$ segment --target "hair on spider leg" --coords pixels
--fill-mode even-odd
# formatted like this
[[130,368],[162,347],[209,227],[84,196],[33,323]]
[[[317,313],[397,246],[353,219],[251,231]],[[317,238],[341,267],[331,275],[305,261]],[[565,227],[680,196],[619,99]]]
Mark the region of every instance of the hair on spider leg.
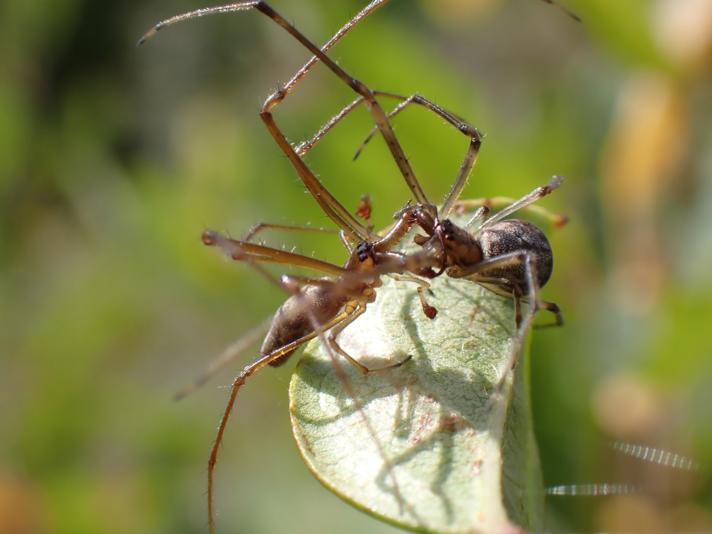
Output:
[[316,227],[309,225],[292,225],[261,222],[260,223],[254,224],[243,237],[242,241],[248,242],[252,241],[257,234],[267,230],[295,231],[296,232],[325,233],[336,234],[339,230],[328,228]]

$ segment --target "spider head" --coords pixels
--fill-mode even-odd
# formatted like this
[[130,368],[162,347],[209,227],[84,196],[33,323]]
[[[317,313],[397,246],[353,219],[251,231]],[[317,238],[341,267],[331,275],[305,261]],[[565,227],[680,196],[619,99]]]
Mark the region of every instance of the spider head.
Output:
[[439,223],[436,229],[436,233],[440,240],[451,265],[465,266],[477,263],[483,259],[481,247],[477,241],[471,234],[448,219],[445,219]]

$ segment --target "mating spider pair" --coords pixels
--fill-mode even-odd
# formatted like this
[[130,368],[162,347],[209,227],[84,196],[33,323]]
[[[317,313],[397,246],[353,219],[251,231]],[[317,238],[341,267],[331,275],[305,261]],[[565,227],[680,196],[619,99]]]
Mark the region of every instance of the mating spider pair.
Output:
[[[401,366],[409,357],[377,369],[366,367],[358,358],[342,349],[337,338],[342,331],[366,311],[368,305],[374,301],[383,275],[416,284],[422,310],[432,320],[438,312],[426,300],[427,280],[441,275],[470,280],[514,301],[516,329],[510,353],[498,371],[499,388],[515,365],[526,335],[538,310],[543,308],[554,314],[556,326],[563,323],[558,306],[539,297],[539,291],[549,279],[553,264],[551,248],[543,232],[531,223],[506,217],[527,207],[559,186],[562,178],[556,176],[546,185],[538,188],[491,216],[489,206],[481,206],[464,226],[458,226],[450,218],[477,158],[482,141],[480,132],[462,119],[419,94],[408,97],[382,91],[375,91],[348,73],[327,55],[328,50],[367,16],[385,4],[388,0],[373,0],[341,28],[323,47],[319,48],[265,2],[253,1],[197,10],[167,19],[157,24],[140,39],[139,45],[160,30],[175,23],[210,14],[254,10],[268,16],[314,55],[289,81],[268,97],[259,113],[270,133],[324,213],[336,224],[349,256],[342,266],[250,242],[257,231],[280,225],[261,224],[244,240],[235,240],[213,231],[204,232],[203,241],[206,245],[219,247],[233,258],[247,263],[290,294],[275,314],[256,361],[246,366],[233,381],[229,398],[210,455],[208,467],[208,508],[210,529],[213,530],[213,478],[220,445],[238,392],[247,379],[267,365],[279,365],[304,343],[316,337],[323,338],[331,355],[340,354],[365,374]],[[340,121],[359,106],[366,106],[376,126],[366,142],[376,133],[381,134],[414,199],[396,214],[396,222],[384,233],[377,233],[354,217],[324,186],[301,158]],[[436,114],[467,137],[469,145],[452,187],[439,208],[425,194],[391,126],[391,119],[413,103]],[[322,63],[357,94],[356,98],[323,126],[312,139],[295,146],[290,143],[275,122],[272,112],[318,62]],[[314,277],[285,275],[277,279],[263,268],[262,263],[276,263],[302,267],[320,273]],[[403,252],[400,247],[411,230],[417,230],[415,251]],[[393,112],[386,113],[377,98],[399,101]],[[370,204],[366,203],[360,213],[370,212]],[[528,306],[522,313],[522,302]]]

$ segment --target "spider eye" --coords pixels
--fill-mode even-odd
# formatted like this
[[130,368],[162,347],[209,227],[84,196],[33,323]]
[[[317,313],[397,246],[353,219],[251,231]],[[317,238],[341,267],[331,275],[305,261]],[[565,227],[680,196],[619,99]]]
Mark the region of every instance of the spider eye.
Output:
[[368,260],[371,256],[372,251],[370,245],[366,242],[361,242],[357,247],[356,252],[359,262],[364,262]]

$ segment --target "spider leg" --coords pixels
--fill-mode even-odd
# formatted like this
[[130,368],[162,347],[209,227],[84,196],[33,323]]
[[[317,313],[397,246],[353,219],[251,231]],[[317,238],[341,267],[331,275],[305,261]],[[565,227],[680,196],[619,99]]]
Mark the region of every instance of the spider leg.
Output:
[[[455,205],[455,210],[460,211],[470,210],[476,208],[480,209],[485,208],[488,212],[492,209],[497,209],[503,206],[507,207],[517,202],[518,199],[504,196],[497,196],[494,197],[458,200]],[[554,227],[559,228],[568,223],[568,217],[564,215],[555,213],[541,206],[534,204],[529,204],[519,208],[544,219],[550,222]],[[486,213],[484,214],[476,212],[470,221],[465,224],[465,228],[470,228],[484,222]]]
[[326,340],[330,348],[335,352],[345,358],[348,362],[356,367],[361,373],[366,374],[387,370],[399,367],[411,359],[410,355],[400,361],[377,368],[370,368],[360,362],[344,350],[338,343],[336,339],[340,333],[366,311],[366,306],[362,304],[357,304],[353,309],[348,316],[341,322],[333,327],[329,333]]
[[[259,267],[258,262],[264,262],[284,264],[304,267],[331,275],[342,275],[348,271],[341,267],[318,259],[270,247],[229,238],[215,231],[208,230],[203,233],[202,239],[204,244],[208,246],[216,246],[224,251],[228,256],[237,261],[244,261],[255,268]],[[273,279],[270,274],[268,278]]]
[[317,233],[337,233],[338,230],[326,228],[322,228],[310,226],[289,225],[269,223],[262,222],[253,225],[242,239],[245,242],[250,242],[257,234],[266,230],[272,230],[270,229],[291,231]]
[[[309,314],[313,329],[330,358],[336,375],[344,390],[351,399],[355,409],[360,415],[364,426],[371,438],[384,462],[384,469],[391,477],[393,495],[401,507],[407,508],[413,517],[418,517],[416,512],[406,501],[403,496],[390,459],[383,444],[378,435],[375,428],[366,414],[363,403],[352,387],[351,382],[341,365],[336,355],[337,352],[343,356],[351,363],[358,363],[343,351],[336,341],[336,336],[359,315],[365,311],[366,303],[364,302],[354,310],[355,316],[348,317],[343,321],[335,325],[329,335],[329,340],[325,335],[325,329],[319,326],[313,314]],[[375,372],[401,366],[412,357],[408,356],[403,360],[387,367],[367,371]],[[333,329],[339,329],[334,334]],[[360,369],[360,364],[355,366]],[[361,310],[357,311],[360,306]]]
[[[350,31],[365,18],[381,7],[386,4],[389,0],[373,0],[339,29],[321,48],[321,52],[325,53],[329,50],[345,36]],[[277,105],[288,95],[293,91],[296,86],[320,60],[320,56],[314,55],[281,87],[281,90],[271,95],[268,101],[273,98],[279,99],[279,102],[275,102],[272,107]]]
[[564,325],[564,321],[563,316],[558,305],[552,302],[541,300],[539,303],[541,309],[548,311],[554,315],[554,320],[553,322],[538,324],[534,324],[533,327],[538,329],[545,328],[555,327],[559,327]]
[[[227,404],[220,421],[215,439],[210,452],[208,463],[208,522],[209,532],[213,534],[215,530],[214,511],[214,473],[219,451],[230,416],[233,410],[238,393],[247,380],[258,371],[273,362],[292,352],[305,343],[319,335],[316,330],[265,355],[245,367],[232,382],[230,393]],[[324,325],[320,325],[319,331],[326,331],[348,318],[348,313],[342,312]]]
[[[443,204],[441,218],[447,218],[463,188],[475,163],[483,137],[479,130],[458,116],[436,104],[422,95],[415,94],[408,97],[384,91],[372,91],[375,96],[392,98],[401,101],[387,116],[389,120],[396,116],[409,106],[415,104],[422,106],[436,114],[470,138],[470,144],[454,183]],[[360,105],[366,102],[365,97],[359,97],[350,103],[323,125],[312,138],[297,145],[296,150],[300,155],[304,155],[316,145],[333,127]],[[362,150],[381,128],[377,124],[368,134],[354,154],[354,160],[358,158]]]
[[555,174],[547,185],[538,187],[523,197],[515,201],[494,215],[485,220],[474,232],[476,234],[488,227],[506,218],[513,213],[527,207],[543,197],[548,195],[560,186],[564,178]]
[[[402,101],[387,115],[389,120],[395,117],[411,105],[415,104],[424,107],[439,116],[469,138],[470,142],[469,146],[455,181],[452,186],[443,203],[440,214],[441,219],[447,218],[466,183],[472,169],[476,161],[483,137],[479,130],[460,117],[421,95],[415,94],[408,97],[391,93],[377,92],[377,96],[388,96]],[[354,159],[358,158],[361,152],[377,132],[377,128],[373,128],[355,152]]]
[[[478,273],[519,265],[523,265],[526,284],[525,288],[514,288],[513,295],[515,302],[515,310],[519,309],[519,301],[525,298],[528,303],[527,312],[521,315],[521,320],[517,320],[516,329],[509,356],[505,359],[498,371],[498,381],[496,385],[497,390],[501,390],[509,374],[516,365],[527,335],[532,325],[536,312],[543,306],[539,296],[539,287],[537,282],[536,257],[530,252],[525,250],[511,252],[492,258],[487,259],[468,267],[456,269],[452,268],[447,272],[451,276],[457,278],[465,278],[478,282]],[[525,294],[521,295],[521,290],[526,290]],[[505,290],[506,285],[502,284]]]
[[[303,296],[299,288],[306,285],[319,285],[337,287],[337,280],[285,275],[278,279],[261,266],[261,262],[273,262],[304,266],[333,275],[343,275],[347,274],[342,268],[310,258],[260,245],[232,240],[216,232],[206,231],[202,237],[206,245],[218,246],[236,260],[244,261],[271,282],[297,298]],[[208,518],[209,532],[214,534],[214,474],[220,448],[226,427],[240,389],[250,377],[265,366],[279,362],[303,344],[347,320],[357,310],[352,307],[345,308],[329,320],[322,324],[318,324],[312,311],[305,305],[303,311],[309,317],[314,329],[305,335],[262,356],[254,362],[246,366],[233,381],[227,404],[220,421],[215,440],[211,449],[208,464]]]
[[[167,26],[195,18],[215,14],[228,13],[255,9],[267,16],[294,36],[315,54],[281,89],[269,97],[263,107],[261,115],[268,129],[278,145],[287,156],[307,188],[326,214],[343,230],[357,240],[366,240],[369,233],[326,189],[307,166],[293,151],[283,135],[272,119],[270,110],[285,98],[313,67],[320,60],[327,59],[327,66],[336,66],[321,50],[317,48],[278,14],[266,2],[259,1],[239,2],[226,5],[200,9],[174,16],[158,23],[145,34],[137,43],[140,45]],[[324,45],[324,50],[328,50],[365,17],[386,3],[389,0],[374,0],[350,20]]]
[[580,23],[582,20],[578,15],[558,2],[554,0],[541,0],[544,2],[551,5],[556,7],[569,17],[575,21]]
[[[217,246],[235,260],[244,261],[263,275],[267,277],[270,282],[285,289],[284,284],[269,273],[257,266],[256,262],[269,262],[302,266],[333,275],[341,275],[344,271],[340,267],[324,262],[277,249],[234,240],[213,231],[206,231],[203,237],[204,242],[211,246]],[[272,316],[246,333],[228,347],[208,365],[206,369],[191,383],[173,395],[175,400],[180,400],[191,394],[203,385],[220,370],[229,364],[246,351],[249,347],[258,342],[268,329],[272,321]],[[309,279],[312,284],[321,283],[321,279]]]
[[185,398],[207,383],[210,379],[222,369],[234,361],[249,348],[257,343],[263,338],[269,327],[272,321],[271,315],[259,325],[244,334],[237,340],[224,349],[215,359],[211,361],[205,369],[189,384],[175,393],[173,398],[177,401]]
[[430,290],[430,285],[428,282],[410,274],[400,274],[394,273],[389,275],[393,279],[398,281],[414,283],[418,285],[417,291],[423,313],[430,319],[434,319],[439,311],[436,308],[428,303],[425,296],[425,292]]
[[[349,74],[318,48],[291,24],[264,2],[258,1],[253,7],[270,18],[294,37],[338,77],[364,99],[365,103],[385,141],[405,181],[418,203],[428,205],[429,201],[421,187],[389,122],[385,112],[376,99],[373,92],[362,82]],[[271,115],[271,110],[288,95],[280,89],[268,98],[262,108],[261,116],[272,135],[301,175],[300,165],[304,165],[297,153],[278,128]],[[305,186],[311,187],[305,180]]]

